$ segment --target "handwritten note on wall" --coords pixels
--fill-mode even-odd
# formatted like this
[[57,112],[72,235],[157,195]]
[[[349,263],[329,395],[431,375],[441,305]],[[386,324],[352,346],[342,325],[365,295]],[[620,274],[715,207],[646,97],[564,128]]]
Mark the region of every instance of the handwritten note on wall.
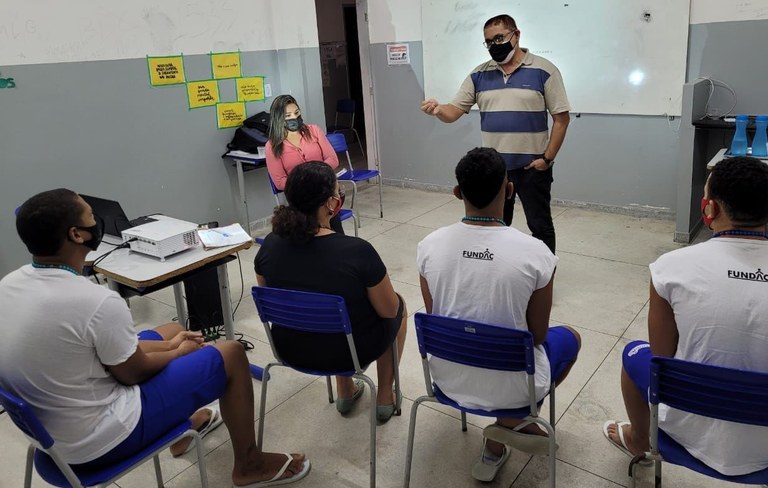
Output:
[[264,77],[247,77],[245,78],[240,78],[236,79],[236,89],[238,101],[262,101],[265,99],[264,90]]
[[193,81],[187,83],[188,100],[190,109],[212,106],[220,102],[220,100],[217,80],[203,80],[201,81]]
[[240,52],[230,52],[228,53],[211,53],[211,60],[213,79],[224,79],[237,78],[241,76],[241,69]]
[[151,86],[160,86],[180,84],[185,83],[185,78],[183,60],[183,56],[153,57],[148,56],[147,59],[150,82]]
[[220,129],[237,127],[240,126],[246,117],[246,112],[245,103],[241,102],[230,102],[226,103],[216,103],[218,127]]

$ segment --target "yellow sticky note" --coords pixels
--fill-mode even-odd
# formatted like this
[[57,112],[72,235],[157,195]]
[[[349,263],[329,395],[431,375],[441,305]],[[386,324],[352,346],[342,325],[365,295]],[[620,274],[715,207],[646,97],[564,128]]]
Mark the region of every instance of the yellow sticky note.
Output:
[[264,77],[248,77],[246,78],[240,78],[236,79],[237,101],[262,101],[265,99],[264,92]]
[[216,105],[217,109],[217,114],[218,128],[231,128],[240,126],[246,117],[246,112],[245,103],[239,102],[229,102],[225,103],[219,103]]
[[150,82],[151,86],[159,86],[181,84],[185,82],[185,76],[182,56],[170,56],[168,57],[147,57],[148,68],[149,72]]
[[187,87],[189,107],[191,109],[216,105],[220,100],[217,80],[205,80],[201,81],[187,82]]
[[231,52],[229,53],[219,53],[211,54],[211,60],[213,76],[214,79],[223,79],[236,78],[241,76],[241,71],[240,52]]

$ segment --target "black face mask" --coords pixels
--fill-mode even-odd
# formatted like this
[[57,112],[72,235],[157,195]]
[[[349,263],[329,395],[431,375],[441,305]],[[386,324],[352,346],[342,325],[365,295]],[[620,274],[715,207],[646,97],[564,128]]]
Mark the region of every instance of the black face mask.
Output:
[[88,227],[76,227],[77,229],[89,232],[93,236],[89,240],[81,243],[93,251],[97,250],[102,240],[103,236],[103,221],[100,217],[96,217],[96,225]]
[[511,39],[507,42],[502,44],[492,44],[488,50],[493,60],[500,64],[505,64],[510,61],[514,53],[516,46],[512,46]]
[[285,120],[285,127],[288,131],[295,132],[299,130],[303,125],[303,120],[301,116],[294,119],[289,119]]

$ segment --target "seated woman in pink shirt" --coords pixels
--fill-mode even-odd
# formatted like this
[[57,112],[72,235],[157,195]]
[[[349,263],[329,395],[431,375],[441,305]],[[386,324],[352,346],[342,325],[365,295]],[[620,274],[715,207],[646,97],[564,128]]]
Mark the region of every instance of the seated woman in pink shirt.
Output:
[[[308,161],[322,161],[335,169],[340,165],[336,153],[323,132],[316,124],[305,124],[301,116],[301,111],[294,97],[290,95],[280,95],[275,98],[270,109],[270,125],[269,140],[266,145],[266,161],[269,174],[276,188],[283,191],[288,174],[297,166]],[[338,233],[343,233],[340,219],[336,215],[330,223],[333,230]]]

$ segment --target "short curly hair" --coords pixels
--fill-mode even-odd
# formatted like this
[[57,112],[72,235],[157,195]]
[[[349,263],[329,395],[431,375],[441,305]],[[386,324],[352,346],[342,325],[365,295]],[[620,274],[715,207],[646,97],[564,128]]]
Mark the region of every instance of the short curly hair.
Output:
[[717,163],[708,180],[708,197],[721,203],[725,212],[734,224],[743,227],[755,227],[768,224],[768,164],[751,157],[734,157],[725,159]]
[[507,172],[505,162],[499,153],[494,148],[473,148],[459,162],[455,170],[455,175],[463,198],[476,208],[481,209],[485,208],[494,200],[500,189]]

